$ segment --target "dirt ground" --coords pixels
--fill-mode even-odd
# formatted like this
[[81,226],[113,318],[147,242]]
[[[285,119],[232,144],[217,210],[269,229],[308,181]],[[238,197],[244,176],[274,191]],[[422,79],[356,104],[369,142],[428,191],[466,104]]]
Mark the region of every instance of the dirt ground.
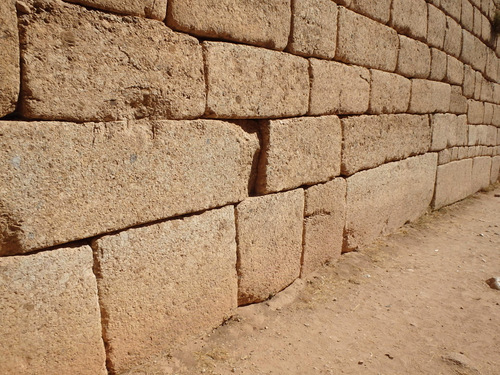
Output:
[[130,374],[219,374],[434,374],[491,375],[500,374],[500,291],[490,288],[484,280],[500,275],[500,184],[495,189],[477,194],[466,200],[425,216],[415,223],[403,227],[399,232],[357,252],[343,255],[338,263],[325,267],[304,280],[300,280],[268,302],[240,308],[234,318],[207,336],[192,342],[177,351],[130,372]]

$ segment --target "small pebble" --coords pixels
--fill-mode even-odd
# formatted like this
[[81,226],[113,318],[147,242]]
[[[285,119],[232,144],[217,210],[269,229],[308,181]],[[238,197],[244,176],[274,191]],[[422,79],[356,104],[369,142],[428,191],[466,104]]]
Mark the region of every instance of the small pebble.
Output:
[[500,277],[494,277],[489,279],[485,282],[493,289],[500,290]]

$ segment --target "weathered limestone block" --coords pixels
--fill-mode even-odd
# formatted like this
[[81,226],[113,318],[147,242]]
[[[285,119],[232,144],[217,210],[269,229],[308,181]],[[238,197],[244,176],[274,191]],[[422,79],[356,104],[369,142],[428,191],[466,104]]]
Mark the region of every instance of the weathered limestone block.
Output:
[[[500,104],[500,84],[496,83],[493,83],[493,102],[496,104]],[[500,60],[499,58],[499,62],[500,64]],[[499,67],[500,69],[500,65],[499,63]]]
[[412,92],[409,109],[409,113],[425,113],[444,112],[448,112],[450,106],[451,88],[449,84],[420,79],[412,79]]
[[431,151],[439,151],[449,147],[468,145],[468,127],[465,121],[465,116],[457,116],[453,114],[436,114],[431,116],[432,138]]
[[440,5],[445,12],[456,20],[460,22],[462,3],[460,0],[440,0]]
[[445,13],[433,5],[428,3],[428,27],[427,42],[430,46],[442,49],[444,45],[445,34],[446,30],[446,17]]
[[483,80],[481,86],[480,100],[487,102],[492,102],[493,100],[493,83],[483,78]]
[[287,50],[292,53],[305,56],[312,56],[322,58],[333,59],[335,55],[337,31],[338,7],[332,0],[294,0],[292,23],[290,39]]
[[474,21],[473,34],[479,37],[481,36],[482,28],[482,16],[481,12],[479,8],[475,7],[474,10]]
[[464,77],[464,65],[461,61],[448,54],[447,59],[446,81],[451,84],[458,85],[462,85]]
[[247,197],[259,148],[256,132],[246,131],[236,124],[213,120],[151,121],[142,120],[137,122],[95,123],[78,124],[51,122],[0,122],[0,242],[0,254],[14,254],[42,248],[173,216],[194,212],[239,201]]
[[487,140],[484,144],[489,146],[493,146],[497,145],[498,141],[497,140],[497,135],[498,131],[496,127],[494,126],[487,126]]
[[345,118],[341,120],[343,131],[342,158],[342,174],[351,175],[360,170],[376,167],[386,162],[404,159],[411,155],[421,154],[428,151],[431,139],[431,131],[428,116],[400,114],[396,115],[364,116]]
[[17,18],[15,6],[15,2],[8,0],[0,3],[0,60],[0,118],[14,111],[15,110],[19,93],[20,79],[19,56],[19,44]]
[[490,23],[488,19],[485,15],[482,15],[482,19],[481,24],[482,28],[481,29],[481,34],[480,36],[483,41],[487,43],[491,40],[492,34],[492,28]]
[[343,233],[345,222],[345,213],[346,183],[344,179],[338,178],[325,184],[316,185],[305,190],[304,246],[303,261],[301,274],[306,275],[316,270],[325,263],[337,260],[341,253],[343,241]]
[[487,51],[487,60],[485,73],[486,77],[492,81],[496,82],[498,79],[498,68],[500,60],[498,58],[493,50],[489,49]]
[[475,146],[479,144],[479,129],[480,129],[478,125],[469,125],[468,128],[468,145],[471,146]]
[[324,116],[322,117],[307,117],[278,120],[268,120],[262,123],[261,127],[262,141],[262,150],[259,163],[257,182],[257,192],[263,194],[291,189],[303,185],[310,185],[327,181],[340,174],[340,166],[342,135],[340,121],[337,116]]
[[307,59],[289,54],[250,46],[216,42],[204,42],[206,62],[206,69],[208,89],[207,100],[207,116],[218,118],[269,118],[299,116],[307,113],[309,98],[309,75],[308,71],[309,63]]
[[396,69],[399,44],[399,39],[395,30],[380,23],[341,7],[339,11],[337,51],[336,52],[336,59],[345,62],[382,70],[392,72]]
[[369,106],[370,92],[370,73],[368,69],[336,62],[313,59],[311,59],[311,96],[309,114],[313,115],[334,114],[357,114],[366,112]]
[[488,156],[481,156],[473,159],[472,171],[471,180],[471,190],[470,195],[482,189],[487,188],[490,184],[491,174],[492,158]]
[[94,8],[126,15],[131,15],[145,17],[160,20],[164,20],[166,16],[167,0],[99,0],[63,0],[68,2],[75,3]]
[[472,99],[468,100],[468,114],[467,112],[468,119],[468,123],[471,124],[482,124],[484,119],[484,106],[483,102],[479,101],[471,100]]
[[168,0],[167,23],[172,28],[199,36],[223,39],[281,50],[287,46],[290,30],[291,8],[291,0],[278,0],[256,1],[246,0],[242,1],[230,0]]
[[496,183],[499,179],[500,175],[500,156],[494,156],[492,159],[492,165],[491,170],[490,183],[492,184]]
[[294,191],[249,198],[236,206],[237,239],[239,256],[238,271],[239,280],[238,301],[240,305],[263,301],[286,287],[299,277],[301,263],[304,202],[304,192],[301,188]]
[[468,1],[470,0],[462,0],[462,6],[460,22],[462,26],[470,32],[473,31],[474,19],[474,10],[473,5]]
[[385,164],[377,168],[357,173],[347,179],[346,231],[347,237],[344,246],[344,251],[355,249],[364,244],[372,242],[376,237],[392,232],[407,222],[417,219],[425,212],[431,201],[433,195],[436,169],[437,165],[437,154],[429,153],[424,155],[410,158],[397,162]]
[[473,98],[476,100],[480,100],[481,98],[482,86],[484,81],[484,77],[482,76],[481,72],[477,71],[475,71],[475,78],[474,93]]
[[380,0],[376,1],[370,0],[351,0],[348,7],[356,12],[364,15],[375,20],[385,24],[389,21],[390,17],[391,0]]
[[493,124],[494,108],[494,104],[486,102],[484,104],[484,114],[483,123],[488,125],[492,125]]
[[498,127],[500,127],[500,105],[495,105],[494,108],[494,112],[492,122],[492,124]]
[[449,149],[444,149],[438,152],[438,165],[446,164],[452,161],[451,152],[451,150]]
[[463,114],[467,113],[468,106],[467,103],[467,99],[462,93],[462,87],[460,86],[451,86],[450,107],[450,108],[449,112],[457,114]]
[[460,55],[462,46],[462,29],[459,23],[447,16],[446,23],[446,28],[444,44],[444,51],[453,56],[459,59]]
[[471,191],[472,159],[463,159],[465,160],[456,161],[446,164],[437,167],[436,184],[436,189],[432,205],[433,209],[438,209],[444,206],[454,203],[467,197]]
[[390,23],[398,32],[423,41],[427,35],[427,23],[428,19],[427,10],[427,3],[423,0],[414,0],[410,1],[406,0],[393,0],[392,5],[392,15]]
[[107,374],[105,363],[106,359],[102,337],[101,319],[98,301],[96,280],[92,270],[93,264],[92,249],[87,246],[62,248],[30,255],[0,258],[0,293],[1,297],[0,310],[2,323],[0,325],[0,344],[2,348],[0,359],[1,374],[31,375],[44,374]]
[[475,86],[475,81],[476,77],[474,69],[470,66],[468,65],[464,65],[464,79],[462,87],[463,87],[463,95],[467,97],[467,98],[471,98],[474,96]]
[[485,70],[487,54],[487,47],[476,37],[466,30],[462,30],[463,38],[463,42],[460,59],[463,62],[470,65],[475,69],[481,71]]
[[390,113],[397,113],[406,112],[409,105],[411,86],[411,81],[408,79],[397,74],[390,73],[377,70],[371,70],[371,80],[370,103],[369,112],[373,114]]
[[426,78],[429,76],[431,65],[431,55],[430,48],[425,44],[410,38],[401,35],[399,36],[400,42],[400,48],[397,68],[396,72],[402,75],[409,77]]
[[439,81],[443,80],[446,76],[447,64],[447,54],[435,48],[431,48],[431,67],[430,72],[429,79]]

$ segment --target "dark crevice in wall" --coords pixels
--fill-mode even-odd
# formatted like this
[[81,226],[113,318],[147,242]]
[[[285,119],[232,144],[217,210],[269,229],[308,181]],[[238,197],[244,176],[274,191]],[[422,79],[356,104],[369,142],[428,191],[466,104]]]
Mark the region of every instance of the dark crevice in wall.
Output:
[[215,113],[208,107],[208,105],[209,85],[208,78],[209,80],[208,69],[208,60],[207,53],[208,55],[207,47],[204,45],[202,40],[199,40],[200,43],[202,48],[203,66],[203,70],[205,85],[205,111],[202,117],[209,117]]
[[296,1],[298,0],[291,0],[291,9],[290,28],[289,35],[287,45],[284,50],[288,52],[291,47],[292,42],[293,43],[294,30],[295,26],[295,15]]
[[302,250],[300,260],[300,267],[299,278],[301,278],[304,276],[303,273],[303,269],[305,253],[305,248],[306,242],[305,238],[306,234],[306,223],[308,219],[306,215],[306,203],[305,190],[304,192],[304,203],[303,210],[302,231]]
[[235,204],[234,208],[235,228],[236,255],[236,263],[235,268],[236,266],[237,280],[238,285],[236,298],[237,300],[237,306],[239,306],[239,292],[240,288],[241,268],[241,256],[239,240],[239,231],[238,212]]

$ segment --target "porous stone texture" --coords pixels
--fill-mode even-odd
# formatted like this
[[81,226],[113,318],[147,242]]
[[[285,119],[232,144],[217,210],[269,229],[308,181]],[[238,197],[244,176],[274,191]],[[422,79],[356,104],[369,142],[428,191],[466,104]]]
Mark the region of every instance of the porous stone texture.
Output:
[[473,31],[474,19],[474,10],[473,5],[468,1],[470,0],[462,0],[462,5],[460,22],[462,26],[463,27],[469,31]]
[[449,112],[457,114],[462,114],[467,113],[468,106],[467,103],[467,99],[462,93],[462,87],[460,86],[451,86],[450,104],[450,108]]
[[485,70],[487,54],[487,47],[476,37],[467,31],[462,29],[463,39],[463,43],[460,58],[460,60],[467,64],[471,65],[475,69],[481,71]]
[[14,111],[16,107],[19,91],[20,82],[19,79],[20,72],[19,67],[19,42],[18,35],[17,16],[14,1],[9,0],[0,2],[0,51],[2,51],[0,54],[0,118]]
[[309,62],[304,58],[281,52],[256,47],[217,42],[204,42],[206,62],[207,84],[208,88],[207,101],[207,116],[218,118],[269,118],[299,116],[307,113],[309,98]]
[[468,100],[468,114],[467,112],[468,120],[469,124],[479,124],[483,123],[484,115],[484,103],[480,101],[472,100]]
[[397,68],[396,72],[402,75],[409,77],[426,78],[429,76],[431,65],[431,55],[430,48],[425,44],[410,38],[401,35],[399,36],[400,42],[400,48]]
[[336,53],[336,59],[348,63],[356,64],[367,67],[393,72],[396,68],[399,44],[399,39],[396,31],[375,21],[344,8],[340,6],[339,11],[337,50]]
[[259,163],[257,182],[257,193],[264,194],[290,189],[304,185],[309,185],[327,181],[340,174],[340,160],[342,137],[340,121],[337,116],[323,116],[321,117],[306,117],[293,119],[271,120],[263,122],[261,126],[262,142],[262,150]]
[[242,200],[247,196],[252,177],[252,165],[256,162],[259,149],[258,137],[252,130],[246,131],[236,124],[213,120],[157,121],[142,120],[137,122],[93,123],[78,124],[51,122],[0,122],[0,175],[3,181],[0,185],[0,254],[20,253],[92,236],[160,219],[202,210]]
[[493,100],[493,83],[483,78],[482,84],[481,85],[480,100],[487,102],[492,102]]
[[342,174],[351,175],[360,170],[376,167],[386,162],[404,159],[411,155],[421,154],[427,152],[430,146],[431,132],[428,116],[400,114],[396,115],[364,116],[345,118],[341,120],[343,132],[342,157]]
[[[445,35],[444,45],[443,47],[445,52],[457,58],[461,57],[460,56],[462,45],[462,29],[459,23],[447,16],[446,22]],[[452,0],[456,2],[458,0]]]
[[132,15],[150,18],[160,20],[164,20],[166,16],[167,0],[92,0],[63,0],[65,1],[103,10],[128,15]]
[[322,58],[333,59],[335,55],[337,32],[338,6],[331,0],[294,0],[291,34],[287,50],[292,53],[305,56],[312,56]]
[[89,10],[79,6],[53,1],[50,11],[33,12],[21,17],[21,47],[23,87],[21,93],[21,113],[25,118],[50,120],[91,121],[106,121],[149,117],[157,119],[168,118],[192,118],[202,115],[205,109],[205,87],[202,50],[197,40],[189,36],[173,32],[158,21],[136,18],[127,18]]
[[449,147],[468,145],[468,127],[464,116],[457,116],[453,114],[436,114],[431,116],[432,136],[431,151],[439,151]]
[[468,65],[464,65],[464,79],[462,87],[463,87],[463,95],[467,97],[468,98],[472,98],[474,95],[475,87],[475,83],[476,77],[474,69],[470,66]]
[[435,48],[431,48],[431,67],[430,72],[429,79],[434,80],[441,81],[446,77],[447,65],[447,54]]
[[449,111],[451,94],[451,85],[444,83],[421,79],[412,79],[412,92],[410,101],[409,112],[412,113],[424,113],[445,112]]
[[474,7],[474,21],[473,34],[477,35],[475,36],[480,36],[482,31],[482,15],[480,10],[478,7]]
[[427,3],[423,0],[414,0],[410,1],[406,0],[393,0],[392,5],[392,15],[390,23],[399,33],[421,40],[425,40],[427,33],[427,23],[428,19],[427,10]]
[[0,311],[2,322],[0,326],[0,344],[2,348],[0,359],[1,374],[21,374],[26,375],[49,374],[107,374],[105,363],[106,358],[101,333],[101,319],[98,301],[96,280],[92,270],[93,264],[92,249],[88,246],[62,248],[30,255],[0,258]]
[[338,178],[325,184],[317,185],[305,190],[304,248],[303,259],[301,275],[307,275],[313,272],[327,262],[336,261],[341,254],[343,234],[345,219],[346,183],[344,179]]
[[488,79],[495,82],[498,80],[498,70],[499,60],[494,51],[488,48],[487,53],[487,60],[485,74]]
[[477,71],[475,71],[475,80],[474,93],[473,98],[476,100],[480,100],[481,96],[482,87],[484,80],[483,76],[482,76],[481,72]]
[[390,17],[391,0],[380,0],[376,1],[368,0],[351,0],[348,5],[351,9],[368,17],[378,21],[385,24],[389,21]]
[[461,61],[457,59],[452,56],[448,55],[447,60],[446,81],[451,84],[458,85],[462,85],[464,77],[464,65]]
[[237,0],[168,0],[167,24],[172,28],[199,36],[204,37],[218,38],[281,50],[286,47],[290,30],[291,8],[291,0],[269,0],[265,1]]
[[494,109],[494,104],[486,102],[484,104],[484,118],[483,120],[484,124],[490,125],[493,123]]
[[411,81],[408,79],[397,74],[390,73],[377,70],[371,70],[371,80],[370,103],[369,111],[371,114],[392,113],[397,113],[406,112],[409,105],[411,86]]
[[248,198],[236,206],[237,239],[238,247],[238,275],[239,279],[238,300],[240,305],[263,301],[288,286],[299,276],[301,263],[304,204],[304,193],[303,188],[287,192],[256,197]]
[[124,231],[114,235],[105,236],[93,241],[92,245],[96,253],[100,303],[106,317],[103,330],[108,349],[108,364],[116,374],[129,368],[140,359],[171,349],[187,338],[215,328],[231,315],[237,306],[237,292],[235,222],[233,205],[223,208],[205,212],[201,214]]
[[347,179],[346,227],[345,231],[346,235],[344,246],[344,251],[352,250],[369,243],[379,236],[387,234],[393,231],[409,221],[415,220],[425,212],[431,201],[434,190],[434,185],[437,162],[437,154],[429,153],[424,155],[410,158],[397,162],[389,163],[373,169],[359,172]]
[[438,166],[437,169],[435,194],[432,205],[433,209],[438,209],[444,206],[454,203],[467,197],[471,193],[472,159],[466,159],[458,161],[454,161],[450,163]]
[[334,114],[358,114],[366,112],[369,106],[370,92],[370,72],[368,69],[356,66],[352,66],[341,63],[330,61],[311,59],[311,94],[309,114],[313,115]]
[[462,4],[460,0],[440,0],[440,5],[445,12],[456,20],[459,21],[461,16],[461,10]]
[[439,9],[432,4],[428,4],[428,29],[427,42],[430,46],[442,49],[444,45],[445,34],[446,30],[446,15]]
[[500,176],[500,156],[494,156],[492,159],[491,171],[490,182],[492,184],[498,181]]
[[472,171],[471,180],[471,190],[468,194],[472,194],[480,190],[488,187],[490,183],[491,176],[491,172],[492,158],[488,156],[481,156],[473,159]]

